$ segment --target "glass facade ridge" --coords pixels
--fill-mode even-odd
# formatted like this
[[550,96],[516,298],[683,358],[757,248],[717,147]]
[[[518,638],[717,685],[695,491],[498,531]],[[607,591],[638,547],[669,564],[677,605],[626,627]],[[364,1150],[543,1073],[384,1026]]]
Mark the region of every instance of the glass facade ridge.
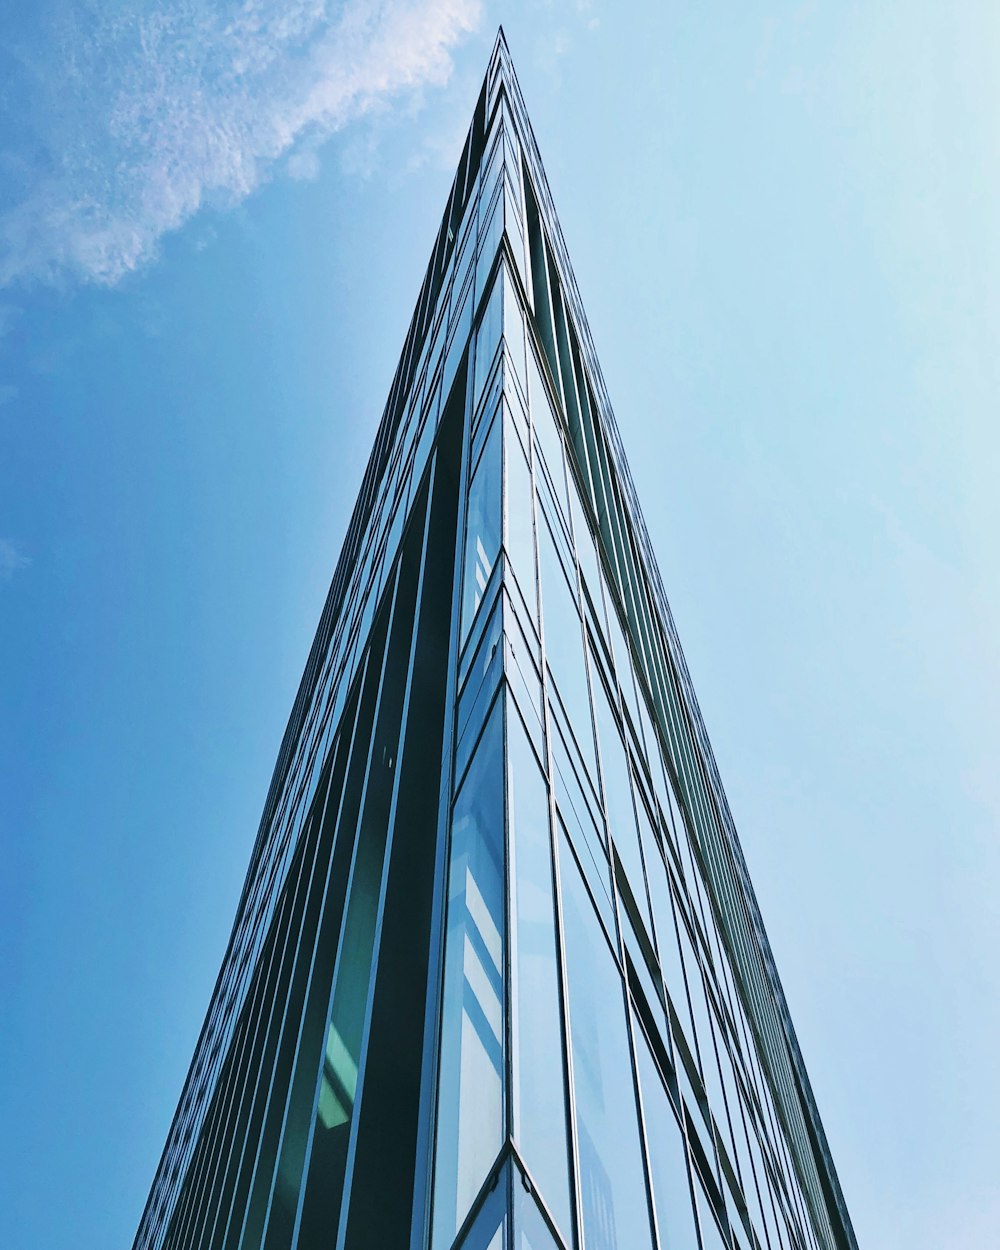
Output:
[[412,1250],[853,1250],[855,1239],[647,533],[526,109],[501,31],[484,81],[322,617],[282,743],[228,949],[134,1245],[139,1250],[408,1247]]

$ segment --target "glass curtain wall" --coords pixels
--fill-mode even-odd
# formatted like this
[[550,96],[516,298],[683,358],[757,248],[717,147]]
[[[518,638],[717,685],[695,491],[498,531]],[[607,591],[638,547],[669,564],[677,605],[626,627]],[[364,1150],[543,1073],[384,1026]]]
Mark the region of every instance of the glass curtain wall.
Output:
[[710,759],[638,513],[529,124],[501,35],[487,73],[326,608],[278,761],[226,960],[135,1244],[137,1250],[361,1250],[372,1245],[432,1250],[854,1250],[853,1238],[784,1024],[779,991],[731,842],[721,836]]

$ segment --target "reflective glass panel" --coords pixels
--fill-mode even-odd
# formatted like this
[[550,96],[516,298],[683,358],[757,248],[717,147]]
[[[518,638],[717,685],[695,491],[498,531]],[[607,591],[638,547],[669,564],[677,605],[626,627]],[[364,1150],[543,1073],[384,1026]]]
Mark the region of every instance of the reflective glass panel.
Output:
[[546,654],[551,671],[585,762],[590,768],[594,768],[594,748],[583,646],[582,625],[573,593],[555,549],[555,544],[547,522],[539,513],[539,555]]
[[452,822],[444,988],[441,1033],[433,1246],[440,1250],[450,1245],[499,1150],[503,1138],[504,960],[503,771],[502,703],[497,702],[455,803]]
[[571,1230],[564,1061],[562,1043],[559,975],[556,947],[552,862],[547,787],[516,712],[508,717],[508,739],[511,806],[511,903],[513,939],[514,1131],[523,1156],[564,1236]]
[[614,961],[574,861],[568,856],[561,858],[570,1026],[579,1151],[579,1179],[582,1205],[584,1250],[649,1250],[651,1239],[621,975]]
[[653,1191],[661,1247],[665,1250],[698,1250],[698,1245],[684,1138],[648,1044],[638,1022],[634,1021],[634,1033],[642,1095]]
[[515,1171],[514,1196],[514,1242],[515,1250],[557,1250],[557,1243],[539,1210],[533,1198],[518,1181],[518,1175]]
[[506,545],[516,579],[533,623],[537,616],[531,482],[529,470],[520,442],[509,422],[505,429],[505,448],[507,463],[507,534]]
[[490,375],[491,367],[501,337],[503,312],[503,282],[497,279],[494,284],[479,324],[477,335],[474,381],[473,409],[477,409],[483,388]]
[[595,709],[600,743],[605,807],[609,828],[634,896],[645,922],[649,927],[648,910],[627,758],[624,745],[603,682],[599,679],[594,682]]
[[462,633],[463,642],[478,609],[500,547],[501,537],[501,422],[495,421],[474,474],[469,493],[466,537],[463,572]]

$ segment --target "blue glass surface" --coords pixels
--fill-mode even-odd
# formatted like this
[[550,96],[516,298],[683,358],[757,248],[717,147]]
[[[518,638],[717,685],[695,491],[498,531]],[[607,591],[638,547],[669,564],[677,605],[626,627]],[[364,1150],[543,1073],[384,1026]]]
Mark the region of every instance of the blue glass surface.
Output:
[[553,872],[547,787],[516,711],[508,713],[508,740],[511,807],[511,894],[513,956],[514,1130],[521,1152],[565,1238],[572,1229],[569,1181],[565,1076],[555,924]]
[[649,1250],[652,1244],[626,1022],[622,979],[572,857],[561,860],[573,1078],[576,1106],[584,1250]]
[[442,1013],[433,1229],[435,1250],[448,1248],[499,1151],[503,1136],[504,997],[504,859],[502,702],[496,704],[453,808],[451,841],[444,990]]
[[644,1116],[659,1237],[662,1250],[698,1250],[698,1244],[684,1137],[644,1034],[635,1019],[633,1030],[644,1110]]

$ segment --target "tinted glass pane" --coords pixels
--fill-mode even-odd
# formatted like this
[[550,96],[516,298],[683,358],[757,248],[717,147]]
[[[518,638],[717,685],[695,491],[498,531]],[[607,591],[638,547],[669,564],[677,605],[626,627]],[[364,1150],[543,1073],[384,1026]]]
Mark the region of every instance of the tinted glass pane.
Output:
[[687,1156],[683,1135],[641,1028],[635,1023],[634,1032],[643,1103],[654,1198],[661,1246],[666,1250],[698,1250],[698,1245],[688,1171]]
[[562,867],[570,1026],[579,1146],[579,1175],[583,1215],[584,1250],[649,1250],[651,1239],[621,978],[572,857],[565,857]]
[[559,975],[556,950],[552,863],[547,788],[518,716],[512,713],[508,720],[509,773],[511,790],[512,888],[512,913],[514,917],[513,1004],[515,1054],[514,1129],[522,1154],[561,1230],[567,1237],[571,1230],[564,1064],[561,1023]]
[[438,1125],[434,1201],[434,1245],[437,1250],[449,1246],[498,1153],[503,1135],[503,974],[504,920],[502,711],[497,703],[457,799],[453,811],[439,1079]]

